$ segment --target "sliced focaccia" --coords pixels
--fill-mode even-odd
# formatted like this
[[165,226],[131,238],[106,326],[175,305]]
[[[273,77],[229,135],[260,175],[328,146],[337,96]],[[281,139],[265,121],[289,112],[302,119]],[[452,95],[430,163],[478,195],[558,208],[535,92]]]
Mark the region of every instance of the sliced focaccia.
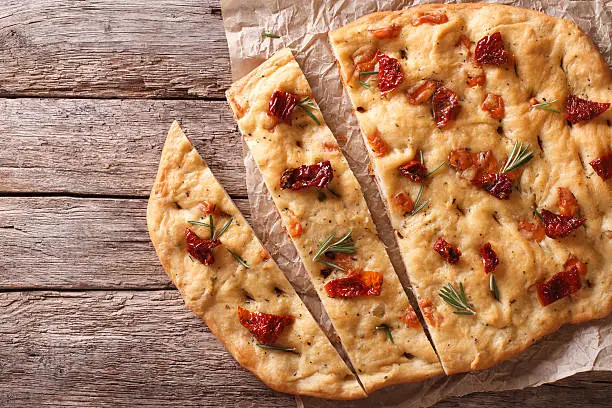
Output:
[[290,50],[283,49],[235,84],[226,93],[243,136],[263,176],[286,230],[292,239],[331,320],[362,383],[369,392],[389,384],[418,381],[441,373],[441,366],[399,281],[373,223],[359,185],[330,130],[326,125],[312,98],[312,92]]
[[352,102],[409,276],[445,371],[451,373],[482,369],[514,356],[541,337],[563,325],[607,316],[612,309],[612,197],[609,178],[612,173],[611,71],[587,37],[574,23],[519,8],[495,5],[463,4],[419,6],[400,11],[370,14],[329,34],[345,88]]
[[317,324],[282,272],[263,247],[246,221],[175,121],[169,132],[162,154],[158,174],[148,203],[147,220],[150,236],[163,267],[181,293],[188,307],[204,320],[210,329],[240,363],[272,388],[284,392],[335,399],[353,399],[366,397],[358,382]]

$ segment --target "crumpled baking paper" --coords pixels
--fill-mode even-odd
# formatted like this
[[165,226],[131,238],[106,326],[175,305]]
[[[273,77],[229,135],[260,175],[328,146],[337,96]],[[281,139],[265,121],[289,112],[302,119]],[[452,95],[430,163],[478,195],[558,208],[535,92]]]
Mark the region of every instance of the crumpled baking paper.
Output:
[[[368,173],[368,159],[348,98],[344,93],[326,33],[370,12],[395,10],[432,1],[366,0],[222,0],[222,12],[229,49],[233,79],[238,80],[282,47],[291,47],[306,76],[328,125],[339,140],[341,147],[361,185],[381,237],[387,246],[390,257],[409,295],[414,300],[403,264],[375,183]],[[339,407],[398,407],[405,408],[428,407],[445,398],[476,392],[518,389],[555,381],[583,371],[612,370],[612,315],[605,319],[576,326],[566,325],[558,331],[545,337],[514,359],[501,363],[490,369],[478,372],[437,377],[421,383],[392,386],[379,391],[364,400],[348,402],[331,401],[307,397],[296,397],[298,407],[310,408]],[[252,224],[264,244],[286,274],[340,352],[345,355],[294,248],[281,227],[281,223],[255,162],[245,148],[248,193],[252,212]],[[589,35],[609,64],[612,60],[612,47],[610,35],[612,12],[603,0],[578,1],[520,0],[515,2],[502,0],[497,2],[542,11],[552,16],[573,20]],[[264,37],[263,32],[278,34],[280,39]]]

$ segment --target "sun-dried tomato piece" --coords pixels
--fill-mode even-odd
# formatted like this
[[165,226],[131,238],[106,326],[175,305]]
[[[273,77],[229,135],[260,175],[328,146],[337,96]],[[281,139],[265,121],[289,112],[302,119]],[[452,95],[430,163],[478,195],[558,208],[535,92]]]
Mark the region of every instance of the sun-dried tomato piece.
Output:
[[544,226],[540,220],[536,219],[535,223],[532,223],[524,221],[519,221],[519,230],[521,234],[525,239],[530,240],[534,240],[537,242],[541,242],[545,237],[545,230]]
[[431,80],[425,80],[419,85],[411,89],[408,94],[408,100],[410,104],[414,105],[418,105],[431,99],[438,85],[438,82]]
[[462,254],[460,250],[456,247],[447,242],[446,240],[441,237],[440,236],[433,246],[434,251],[436,252],[450,264],[457,264]]
[[413,328],[420,328],[421,326],[420,322],[416,313],[413,308],[409,305],[405,314],[400,317],[406,324],[408,327]]
[[422,24],[429,24],[433,25],[442,24],[448,22],[448,16],[443,12],[441,13],[422,13],[418,15],[413,17],[412,22],[411,22],[413,26],[418,26]]
[[604,155],[595,159],[589,163],[597,174],[604,180],[606,180],[612,177],[612,151]]
[[480,247],[480,252],[482,259],[485,273],[488,273],[494,271],[499,263],[498,257],[496,253],[493,249],[490,243],[487,242]]
[[572,253],[568,258],[564,265],[564,270],[554,275],[550,280],[536,285],[538,298],[542,306],[546,306],[575,292],[581,288],[581,275],[586,274],[586,265],[581,262]]
[[433,95],[433,103],[434,119],[438,128],[442,129],[446,127],[450,121],[456,117],[460,109],[459,100],[455,92],[445,87],[438,87]]
[[496,94],[488,93],[482,103],[481,109],[489,113],[491,118],[499,120],[504,118],[505,114],[505,107],[504,102],[502,96]]
[[539,102],[536,97],[531,97],[528,102],[531,105],[529,106],[533,106],[539,104]]
[[574,95],[569,95],[565,105],[565,111],[566,109],[565,117],[573,124],[595,118],[605,111],[610,107],[610,103],[603,103],[595,102],[580,98]]
[[335,279],[327,283],[324,287],[329,297],[346,297],[369,296],[376,296],[380,295],[382,286],[383,278],[382,274],[378,272],[372,272],[367,271],[363,272],[351,272],[348,276]]
[[407,193],[403,192],[395,193],[392,198],[392,202],[403,214],[411,212],[414,208],[414,202]]
[[471,88],[478,86],[484,86],[486,83],[486,76],[483,72],[482,74],[474,75],[467,74],[466,84]]
[[218,240],[212,240],[202,239],[189,228],[186,228],[185,233],[185,238],[187,246],[187,250],[190,255],[205,265],[210,265],[214,263],[214,258],[211,250],[222,243]]
[[294,322],[295,318],[291,315],[277,315],[259,312],[253,312],[238,306],[238,317],[241,324],[250,331],[254,338],[261,343],[267,345],[273,345],[286,327]]
[[559,187],[558,190],[559,196],[559,200],[558,204],[560,209],[560,214],[567,216],[573,216],[577,215],[580,210],[580,206],[572,192],[568,188],[564,187]]
[[462,34],[456,44],[456,46],[462,45],[469,53],[472,43],[471,41],[466,35]]
[[581,277],[582,277],[586,276],[587,272],[587,265],[578,259],[574,254],[570,254],[564,264],[564,270],[566,270],[575,269]]
[[381,94],[386,94],[398,88],[403,80],[404,76],[401,70],[401,66],[398,60],[378,51],[376,55],[376,60],[379,65],[378,80],[378,84]]
[[330,252],[326,252],[324,255],[326,259],[341,267],[346,271],[355,271],[354,262],[355,262],[354,255],[341,253]]
[[365,49],[361,48],[353,56],[353,60],[354,68],[353,75],[354,79],[359,80],[360,72],[373,71],[375,67],[376,63],[376,54],[373,50],[369,48]]
[[388,151],[388,147],[386,143],[383,139],[378,129],[376,129],[375,132],[368,134],[367,137],[368,142],[374,153],[378,157],[382,157],[386,155]]
[[436,312],[431,301],[428,299],[420,299],[418,302],[420,308],[426,321],[431,327],[435,327],[443,321],[443,317]]
[[462,171],[467,169],[473,165],[473,158],[472,154],[469,149],[461,148],[460,149],[452,150],[449,154],[448,160],[450,165],[457,170]]
[[214,214],[218,213],[217,209],[216,204],[213,203],[209,201],[203,201],[199,203],[201,210],[204,215]]
[[327,187],[333,178],[333,170],[329,160],[325,160],[311,165],[303,165],[297,168],[291,169],[286,169],[281,176],[280,183],[281,189],[289,189],[295,191],[306,188],[312,187],[321,189]]
[[268,116],[273,116],[278,118],[288,123],[291,123],[291,114],[298,103],[300,99],[297,95],[283,91],[277,90],[272,95],[269,101],[268,108]]
[[479,186],[490,194],[499,199],[509,199],[512,191],[512,182],[506,174],[502,173],[488,173],[478,177],[472,181],[473,184]]
[[564,237],[568,235],[583,224],[587,220],[584,218],[576,218],[571,216],[567,216],[559,214],[555,214],[547,210],[542,210],[540,213],[545,228],[545,232],[548,237],[555,239]]
[[505,49],[500,32],[496,32],[489,36],[486,36],[479,40],[476,46],[474,56],[477,63],[481,65],[504,65],[508,63],[510,55]]
[[397,37],[400,33],[403,26],[395,25],[388,26],[374,29],[367,29],[375,38],[380,39],[388,39]]
[[417,160],[413,160],[399,166],[398,169],[401,175],[405,177],[414,182],[418,183],[422,182],[425,178],[428,172],[426,166]]
[[474,163],[480,173],[495,173],[499,169],[499,165],[492,150],[486,151],[481,151],[473,155]]

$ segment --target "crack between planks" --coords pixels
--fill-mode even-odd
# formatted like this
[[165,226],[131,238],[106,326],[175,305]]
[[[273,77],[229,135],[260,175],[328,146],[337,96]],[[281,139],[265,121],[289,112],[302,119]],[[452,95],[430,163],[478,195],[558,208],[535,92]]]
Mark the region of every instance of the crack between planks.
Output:
[[52,287],[34,287],[12,288],[0,288],[0,293],[16,293],[23,292],[32,293],[49,292],[70,293],[93,292],[175,292],[178,290],[173,286],[161,286],[157,288],[128,287],[114,288],[102,288],[98,287],[90,288],[74,288]]
[[[86,193],[60,192],[0,192],[0,198],[8,198],[12,197],[19,198],[65,198],[88,199],[106,199],[129,200],[135,200],[148,199],[150,194],[123,195],[121,194],[108,194]],[[248,199],[248,195],[230,194],[230,197],[235,200],[238,199]]]
[[208,101],[215,102],[226,101],[225,96],[208,96],[204,97],[192,96],[165,96],[161,97],[149,96],[130,96],[126,95],[108,96],[74,95],[65,95],[61,94],[55,95],[19,94],[6,94],[0,93],[0,99],[50,99],[91,100],[128,100],[132,101],[136,100],[143,101]]

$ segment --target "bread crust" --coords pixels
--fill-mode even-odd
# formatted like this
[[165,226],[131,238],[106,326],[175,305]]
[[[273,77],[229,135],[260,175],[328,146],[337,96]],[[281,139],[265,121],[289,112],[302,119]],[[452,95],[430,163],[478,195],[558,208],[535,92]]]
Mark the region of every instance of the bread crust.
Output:
[[[569,93],[595,101],[612,102],[612,73],[592,42],[573,22],[510,6],[481,4],[422,5],[400,11],[369,14],[328,34],[345,88],[352,102],[366,145],[367,136],[378,129],[390,152],[379,158],[368,148],[370,159],[415,292],[429,315],[429,331],[447,374],[484,369],[517,355],[535,341],[563,325],[606,317],[612,309],[612,242],[612,196],[610,184],[595,175],[588,163],[612,150],[612,109],[589,121],[569,127],[562,115],[531,108],[528,100],[534,96],[538,101],[558,99],[555,109],[561,110]],[[405,216],[392,203],[393,194],[403,190],[414,198],[419,186],[397,176],[397,166],[411,159],[422,149],[429,170],[448,158],[449,150],[468,147],[477,152],[491,149],[500,161],[507,155],[516,139],[531,144],[536,157],[524,168],[509,201],[498,200],[462,179],[453,169],[445,168],[427,181],[423,197],[432,201],[428,208],[413,217]],[[534,220],[532,206],[557,211],[558,187],[569,187],[579,202],[587,226],[560,240],[546,239],[539,244],[520,235],[518,222]],[[368,89],[355,82],[353,57],[360,52],[378,49],[399,60],[405,77],[400,89],[383,98],[375,85]],[[515,63],[504,67],[483,67],[487,84],[471,89],[465,82],[470,59],[460,45],[462,34],[474,42],[499,30],[506,48],[513,54]],[[436,80],[457,92],[462,110],[450,126],[441,131],[434,126],[429,103],[410,105],[407,92],[425,78]],[[540,306],[534,286],[560,272],[570,252],[588,264],[588,272],[579,291],[548,306]],[[444,284],[462,282],[477,314],[473,317],[459,316],[437,295]],[[502,301],[493,300],[489,291],[489,275],[484,274],[478,249],[483,242],[490,242],[501,259],[495,274]],[[463,253],[458,265],[449,265],[431,249],[438,235],[456,244]],[[506,113],[503,120],[492,119],[479,107],[487,93],[503,95]],[[444,24],[412,26],[411,20],[421,13],[443,13],[449,18]],[[368,30],[395,25],[402,28],[397,38],[375,39]]]
[[[368,393],[391,384],[419,381],[440,374],[442,370],[436,355],[420,325],[409,328],[403,319],[411,305],[391,264],[383,244],[379,239],[359,185],[331,132],[317,109],[312,110],[322,125],[317,124],[301,110],[296,108],[289,124],[268,115],[267,110],[271,95],[278,90],[312,98],[312,90],[289,49],[282,49],[249,74],[231,86],[226,95],[244,139],[261,171],[284,226],[294,243],[324,306],[363,385]],[[383,273],[383,284],[380,296],[361,296],[353,298],[330,298],[324,288],[325,284],[346,274],[337,270],[327,276],[321,272],[328,266],[313,261],[313,255],[323,241],[333,233],[339,238],[350,231],[358,249],[351,261],[355,269]],[[295,191],[280,189],[280,177],[286,169],[319,162],[329,159],[335,176],[327,188]],[[388,340],[384,331],[375,328],[382,325],[391,326],[393,343]]]
[[[150,236],[161,263],[191,310],[205,321],[211,331],[224,345],[237,361],[273,389],[287,393],[343,400],[364,398],[366,394],[304,305],[283,273],[265,250],[244,218],[180,128],[179,122],[174,122],[164,145],[158,172],[147,207],[147,223]],[[185,228],[189,227],[204,239],[208,237],[208,228],[189,224],[190,220],[207,219],[200,204],[204,201],[215,204],[219,219],[233,217],[233,222],[221,238],[222,246],[214,248],[215,263],[206,266],[189,256],[185,242]],[[240,324],[236,313],[239,306],[252,311],[283,315],[294,315],[295,321],[283,331],[278,340],[279,344],[296,348],[297,354],[260,348],[247,329]],[[241,256],[250,267],[246,268],[240,265],[225,248],[230,249]]]

